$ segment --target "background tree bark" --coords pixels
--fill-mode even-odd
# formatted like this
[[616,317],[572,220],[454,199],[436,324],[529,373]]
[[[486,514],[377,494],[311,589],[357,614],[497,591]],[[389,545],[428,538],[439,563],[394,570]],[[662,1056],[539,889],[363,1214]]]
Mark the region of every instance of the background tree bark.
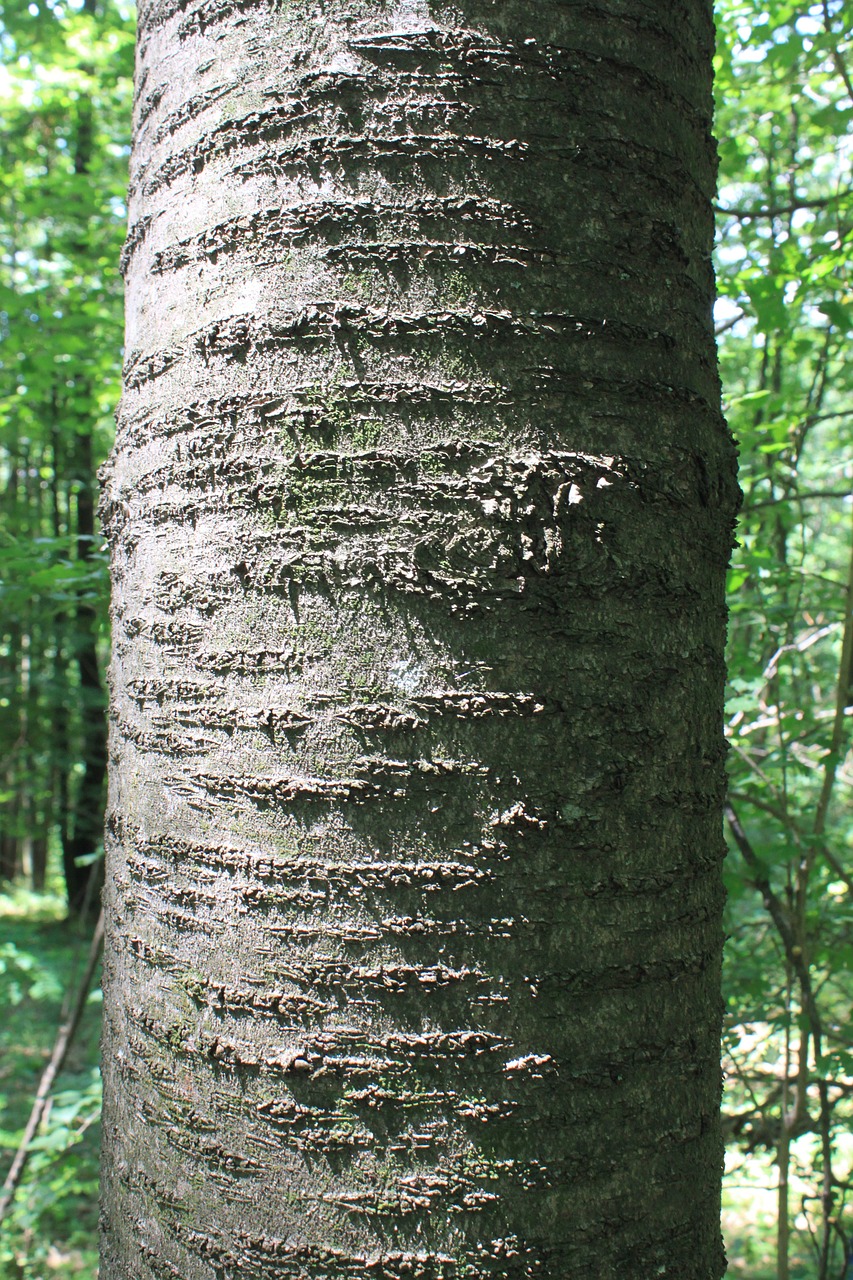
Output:
[[517,1277],[717,1280],[724,1268],[719,1229],[719,1102],[723,585],[737,495],[732,444],[720,414],[712,325],[711,3],[567,4],[564,0],[290,4],[162,0],[140,7],[137,117],[132,165],[126,382],[104,502],[114,573],[102,1276],[106,1279],[249,1277]]

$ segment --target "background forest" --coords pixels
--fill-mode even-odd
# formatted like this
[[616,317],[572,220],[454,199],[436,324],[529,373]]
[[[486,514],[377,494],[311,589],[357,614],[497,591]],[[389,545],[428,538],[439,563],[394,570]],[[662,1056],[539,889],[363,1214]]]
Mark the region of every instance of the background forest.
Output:
[[[730,577],[728,885],[724,1123],[728,1151],[723,1213],[731,1275],[763,1280],[853,1280],[853,804],[853,363],[848,357],[853,311],[853,12],[844,0],[718,0],[717,123],[720,151],[717,322],[726,410],[740,445],[744,501]],[[107,567],[96,519],[98,467],[109,449],[121,367],[121,254],[132,85],[133,12],[126,0],[13,0],[0,6],[0,919],[0,1166],[5,1177],[89,948],[99,888],[104,771],[104,669],[107,647]],[[99,991],[95,990],[31,1147],[25,1175],[0,1230],[0,1276],[28,1280],[96,1276]]]

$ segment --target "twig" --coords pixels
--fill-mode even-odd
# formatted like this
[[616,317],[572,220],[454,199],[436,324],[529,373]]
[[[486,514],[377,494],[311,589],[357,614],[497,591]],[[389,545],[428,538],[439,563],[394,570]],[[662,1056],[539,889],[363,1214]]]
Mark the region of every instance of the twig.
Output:
[[770,883],[767,870],[756,853],[731,803],[726,802],[725,813],[735,842],[750,870],[752,884],[761,895],[766,909],[776,927],[791,969],[796,973],[802,996],[802,1006],[808,1017],[816,1045],[820,1044],[822,1033],[822,1022],[815,1003],[808,964],[804,955],[804,941],[797,933],[797,921]]
[[[728,793],[734,799],[741,800],[755,808],[768,813],[789,830],[798,845],[805,844],[808,838],[803,832],[795,819],[785,812],[783,808],[767,802],[747,792],[732,790]],[[853,895],[853,878],[828,848],[824,847],[821,851],[822,856],[837,878],[845,884]]]
[[853,490],[821,490],[802,493],[795,493],[753,503],[745,501],[742,508],[742,514],[760,509],[774,506],[787,502],[800,502],[813,500],[834,499],[848,499],[853,496]]
[[774,796],[781,801],[785,811],[787,811],[787,807],[783,798],[773,782],[755,761],[746,750],[739,746],[738,742],[730,741],[729,744],[731,748],[736,754],[740,756],[749,767],[765,784]]
[[714,211],[720,215],[735,218],[739,220],[765,218],[775,218],[793,213],[803,209],[819,209],[828,207],[849,195],[853,194],[853,188],[828,197],[810,200],[800,200],[793,203],[750,208],[736,207],[727,207],[714,205]]
[[719,337],[731,329],[741,320],[745,317],[746,313],[743,309],[739,309],[736,315],[728,320],[721,323],[715,327],[715,337]]
[[836,68],[844,84],[851,101],[853,101],[853,82],[835,39],[835,34],[832,27],[832,19],[829,9],[828,0],[823,0],[824,24],[826,32],[831,39],[831,51]]
[[763,673],[763,679],[768,682],[775,678],[778,673],[778,659],[786,653],[804,652],[815,643],[829,635],[837,629],[838,623],[833,622],[822,627],[812,629],[803,634],[797,641],[779,647],[768,662]]
[[50,1060],[42,1075],[34,1103],[25,1132],[3,1186],[3,1193],[0,1199],[0,1224],[11,1205],[27,1161],[30,1145],[40,1123],[55,1080],[62,1067],[80,1021],[93,975],[100,955],[104,930],[103,909],[99,916],[90,948],[86,966],[77,993],[73,1008],[65,1022],[60,1027]]

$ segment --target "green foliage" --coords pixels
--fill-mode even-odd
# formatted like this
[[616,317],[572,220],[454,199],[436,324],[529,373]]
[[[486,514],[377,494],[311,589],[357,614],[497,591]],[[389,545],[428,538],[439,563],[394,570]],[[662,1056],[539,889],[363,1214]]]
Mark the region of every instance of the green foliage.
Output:
[[[99,1128],[101,1088],[97,1060],[100,1006],[100,990],[91,993],[78,1034],[33,1144],[25,1175],[11,1212],[0,1228],[0,1276],[5,1280],[92,1280],[97,1270],[96,1240]],[[5,1016],[0,1024],[0,1166],[5,1174],[23,1134],[42,1071],[50,1055],[66,998],[82,967],[88,948],[88,936],[62,921],[62,900],[59,894],[35,897],[18,892],[0,896],[0,1004]]]
[[17,1007],[27,998],[34,1000],[57,998],[61,997],[62,991],[53,974],[44,968],[36,957],[29,953],[20,951],[14,942],[0,944],[0,979],[4,993],[4,1002],[7,1007]]
[[[730,691],[728,725],[732,806],[742,834],[733,840],[727,869],[729,932],[726,967],[728,1092],[725,1106],[734,1181],[765,1151],[775,1164],[765,1177],[790,1164],[788,1215],[795,1231],[788,1247],[780,1234],[780,1249],[806,1254],[814,1277],[838,1276],[844,1266],[843,1238],[853,1238],[853,1154],[843,1135],[851,1120],[853,897],[850,870],[852,765],[849,750],[851,599],[849,584],[853,527],[853,370],[846,356],[853,320],[853,183],[850,169],[853,90],[850,81],[852,14],[838,3],[800,4],[725,0],[718,5],[718,129],[721,139],[720,232],[718,253],[720,357],[729,418],[740,443],[744,504],[730,576]],[[833,1205],[825,1210],[820,1200],[827,1163],[831,1164]]]
[[85,878],[75,859],[96,849],[103,770],[103,682],[101,674],[106,635],[107,568],[95,527],[96,468],[109,447],[120,376],[121,290],[116,267],[123,235],[134,32],[130,8],[112,0],[0,4],[0,323],[0,738],[13,746],[0,769],[0,879],[10,879],[27,863],[35,884],[43,883],[48,848],[59,848],[65,859],[70,901],[74,901]]

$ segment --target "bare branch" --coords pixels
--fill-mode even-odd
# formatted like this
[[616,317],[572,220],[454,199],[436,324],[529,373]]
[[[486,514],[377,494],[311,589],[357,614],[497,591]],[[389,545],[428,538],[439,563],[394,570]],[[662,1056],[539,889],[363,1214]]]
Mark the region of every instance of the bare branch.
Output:
[[715,337],[719,337],[731,329],[741,320],[745,317],[746,312],[740,309],[735,316],[715,327]]
[[836,69],[843,81],[849,97],[853,102],[853,81],[835,38],[835,33],[832,26],[832,18],[829,8],[828,0],[823,0],[824,25],[827,33],[831,40],[831,50]]
[[775,506],[789,502],[799,502],[828,499],[848,499],[853,497],[853,490],[822,490],[788,495],[755,503],[744,502],[742,512],[752,511]]
[[797,935],[797,927],[799,922],[794,918],[786,905],[772,887],[766,868],[757,855],[731,803],[726,802],[725,813],[734,839],[751,873],[751,881],[762,897],[765,907],[772,919],[784,947],[788,963],[797,977],[801,993],[802,1007],[808,1018],[817,1053],[819,1054],[822,1034],[822,1022],[814,997],[808,963],[805,954],[805,940]]
[[715,212],[721,216],[734,218],[738,220],[759,219],[771,219],[795,213],[802,210],[827,208],[853,195],[853,188],[848,188],[831,196],[809,200],[801,200],[785,204],[759,206],[754,208],[714,206]]
[[[806,844],[807,837],[793,817],[779,805],[775,805],[746,792],[733,790],[729,792],[733,799],[742,800],[753,807],[770,814],[790,832],[798,844]],[[825,847],[820,851],[826,863],[838,879],[847,886],[848,890],[853,894],[853,876],[847,871],[830,850]]]

